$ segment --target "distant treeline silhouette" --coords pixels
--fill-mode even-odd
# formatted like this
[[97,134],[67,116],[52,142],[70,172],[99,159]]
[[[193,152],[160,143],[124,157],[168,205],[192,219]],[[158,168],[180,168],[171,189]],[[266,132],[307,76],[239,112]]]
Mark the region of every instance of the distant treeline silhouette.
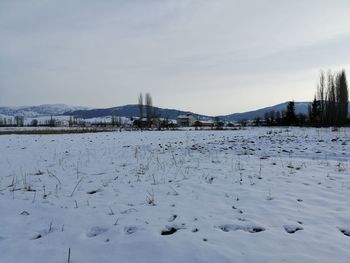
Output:
[[329,71],[326,77],[323,71],[321,73],[318,86],[317,91],[309,111],[310,120],[313,124],[324,127],[333,126],[342,126],[346,124],[348,120],[348,90],[346,76],[344,69],[338,73],[333,73]]
[[339,127],[349,124],[348,113],[348,104],[349,96],[345,70],[340,71],[341,72],[333,73],[329,70],[326,76],[322,70],[321,72],[319,82],[317,86],[317,90],[312,103],[309,106],[308,115],[295,113],[295,106],[293,101],[288,102],[286,110],[281,112],[272,111],[265,113],[263,120],[256,118],[256,125],[263,124],[269,126],[280,125],[293,126],[304,126],[327,127],[332,127],[330,126]]

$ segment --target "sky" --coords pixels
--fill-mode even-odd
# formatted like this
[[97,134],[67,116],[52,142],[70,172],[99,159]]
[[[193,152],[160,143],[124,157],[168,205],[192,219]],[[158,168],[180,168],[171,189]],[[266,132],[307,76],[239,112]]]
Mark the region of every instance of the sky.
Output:
[[36,105],[54,103],[104,108],[129,104],[137,104],[138,94],[150,92],[155,106],[185,110],[208,115],[216,115],[247,111],[291,100],[298,101],[309,101],[313,99],[320,71],[345,69],[350,74],[350,1],[328,0],[283,1],[279,0],[118,0],[113,1],[71,0],[38,0],[7,1],[0,1],[0,106]]

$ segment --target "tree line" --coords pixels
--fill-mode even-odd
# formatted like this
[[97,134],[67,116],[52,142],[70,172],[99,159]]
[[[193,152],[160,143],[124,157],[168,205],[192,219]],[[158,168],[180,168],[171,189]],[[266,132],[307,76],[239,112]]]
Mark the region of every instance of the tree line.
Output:
[[258,117],[254,119],[256,127],[257,126],[263,125],[270,126],[302,126],[307,124],[308,117],[307,115],[302,113],[296,114],[295,109],[295,102],[290,100],[287,104],[287,105],[285,110],[279,111],[272,110],[265,113],[263,118]]
[[313,101],[309,109],[310,122],[315,125],[323,127],[336,126],[343,126],[347,124],[348,120],[348,89],[345,71],[343,70],[337,73],[333,73],[329,71],[326,76],[324,72],[321,73],[315,96]]
[[[350,120],[348,118],[348,105],[349,95],[346,75],[345,70],[333,73],[329,70],[326,75],[323,70],[321,72],[315,95],[311,104],[309,105],[307,114],[301,113],[296,113],[294,100],[288,102],[285,110],[279,111],[275,111],[273,110],[265,113],[263,118],[259,117],[255,118],[254,122],[256,126],[266,125],[267,126],[296,126],[333,127],[338,127],[350,124]],[[142,92],[138,98],[138,104],[140,116],[139,117],[135,124],[141,128],[150,128],[158,117],[154,110],[150,93],[146,93],[144,99]],[[163,120],[164,123],[159,122],[159,117],[157,124],[163,126],[167,126],[168,120]],[[245,121],[241,121],[241,123],[245,123]]]
[[296,114],[294,101],[289,101],[285,110],[281,111],[270,111],[265,113],[263,121],[257,117],[255,121],[256,125],[261,125],[261,122],[268,126],[284,126],[304,126],[327,127],[332,127],[330,126],[339,127],[349,124],[348,113],[348,102],[349,98],[348,89],[345,70],[341,70],[340,72],[334,73],[328,70],[327,76],[322,70],[321,72],[315,96],[308,108],[308,114],[304,114],[302,113]]

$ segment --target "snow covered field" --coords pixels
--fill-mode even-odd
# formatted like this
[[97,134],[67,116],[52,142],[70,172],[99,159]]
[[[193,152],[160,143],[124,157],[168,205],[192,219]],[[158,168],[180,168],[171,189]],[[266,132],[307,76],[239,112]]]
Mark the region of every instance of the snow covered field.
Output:
[[71,249],[70,262],[318,262],[350,262],[350,128],[334,132],[328,129],[278,128],[249,128],[237,131],[180,131],[158,132],[124,132],[66,135],[13,135],[0,137],[0,262],[68,262],[68,250]]

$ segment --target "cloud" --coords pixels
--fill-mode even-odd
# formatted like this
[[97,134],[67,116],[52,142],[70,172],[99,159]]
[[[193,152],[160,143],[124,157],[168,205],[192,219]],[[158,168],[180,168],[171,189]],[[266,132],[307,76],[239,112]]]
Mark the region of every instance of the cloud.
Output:
[[[250,1],[201,1],[179,0],[125,1],[4,1],[0,3],[0,81],[2,92],[0,103],[10,105],[60,102],[93,106],[112,106],[135,102],[140,91],[151,91],[154,95],[154,100],[163,106],[184,108],[209,114],[228,113],[280,101],[288,97],[307,99],[320,69],[347,64],[349,52],[350,20],[349,16],[350,6],[349,1],[282,1],[272,0]],[[279,97],[260,96],[267,87]],[[260,101],[249,100],[252,91],[259,96]],[[282,84],[284,88],[283,94],[278,93]],[[295,85],[301,86],[296,93]]]

